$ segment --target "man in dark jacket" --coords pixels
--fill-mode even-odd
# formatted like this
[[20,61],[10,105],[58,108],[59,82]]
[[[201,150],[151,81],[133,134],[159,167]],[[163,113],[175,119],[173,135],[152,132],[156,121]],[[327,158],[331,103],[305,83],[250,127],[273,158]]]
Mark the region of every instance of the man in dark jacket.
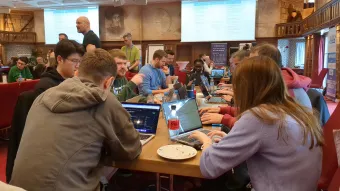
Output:
[[73,40],[63,40],[56,44],[55,55],[57,63],[57,68],[47,68],[47,72],[43,73],[40,80],[33,91],[25,92],[20,95],[17,102],[13,116],[12,126],[8,148],[8,152],[6,170],[6,174],[7,182],[10,181],[14,163],[21,138],[25,125],[26,118],[29,111],[36,97],[48,89],[52,87],[57,86],[67,78],[72,78],[74,74],[74,71],[78,69],[81,59],[84,53],[83,47],[80,44]]

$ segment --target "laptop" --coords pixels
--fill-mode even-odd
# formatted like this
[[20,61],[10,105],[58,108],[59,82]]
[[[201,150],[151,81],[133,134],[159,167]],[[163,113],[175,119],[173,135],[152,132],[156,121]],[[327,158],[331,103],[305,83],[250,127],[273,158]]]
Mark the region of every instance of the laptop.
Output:
[[167,122],[171,112],[171,107],[172,105],[176,105],[176,110],[180,123],[179,133],[178,135],[172,134],[171,130],[170,132],[169,130],[169,135],[172,141],[174,141],[187,145],[195,147],[197,145],[201,144],[198,140],[190,138],[189,137],[192,132],[196,131],[200,131],[206,134],[210,132],[209,130],[206,130],[202,128],[202,124],[196,102],[194,99],[186,99],[182,100],[178,100],[176,101],[163,103],[162,106],[166,122]]
[[211,73],[211,77],[214,78],[223,78],[224,76],[225,70],[223,69],[212,69]]
[[229,103],[220,96],[209,90],[210,86],[208,80],[205,76],[201,75],[201,79],[202,83],[200,84],[200,88],[204,96],[205,97],[206,97],[210,96],[209,100],[206,100],[207,103],[222,104],[227,104]]
[[144,145],[154,138],[155,134],[156,134],[159,116],[161,108],[161,105],[156,104],[136,103],[122,103],[122,106],[128,111],[131,116],[131,120],[134,125],[135,129],[140,133],[140,137],[142,145]]

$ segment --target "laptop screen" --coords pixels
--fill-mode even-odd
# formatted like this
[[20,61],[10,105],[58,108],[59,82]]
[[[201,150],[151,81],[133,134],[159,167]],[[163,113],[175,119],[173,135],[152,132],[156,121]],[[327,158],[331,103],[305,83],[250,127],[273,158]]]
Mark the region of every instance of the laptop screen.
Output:
[[[198,109],[196,102],[194,99],[187,99],[183,100],[179,100],[172,102],[166,102],[162,104],[164,115],[167,121],[171,113],[171,105],[176,105],[176,113],[179,119],[180,123],[180,130],[179,134],[181,134],[195,130],[201,128],[202,126]],[[171,137],[175,136],[170,134],[170,138]]]
[[199,76],[201,77],[202,84],[201,82],[200,88],[205,98],[206,97],[210,95],[209,90],[210,87],[208,79],[203,75]]
[[131,120],[133,123],[136,130],[142,133],[156,134],[159,116],[161,105],[154,104],[150,104],[130,103],[122,103],[122,106],[129,112],[131,116]]
[[211,74],[212,77],[215,78],[223,78],[224,76],[224,69],[212,69]]

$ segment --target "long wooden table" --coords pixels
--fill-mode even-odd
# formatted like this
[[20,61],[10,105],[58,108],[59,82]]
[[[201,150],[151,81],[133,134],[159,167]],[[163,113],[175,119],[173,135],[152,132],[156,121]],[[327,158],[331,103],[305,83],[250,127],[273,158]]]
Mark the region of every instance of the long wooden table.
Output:
[[[197,155],[193,158],[182,161],[178,161],[168,160],[161,157],[157,154],[157,151],[160,147],[171,144],[177,144],[170,141],[167,126],[163,117],[163,114],[160,114],[156,136],[144,146],[142,152],[138,158],[134,161],[120,162],[114,162],[113,165],[114,167],[132,170],[152,172],[166,174],[203,178],[199,167],[201,152],[202,151],[198,151]],[[211,129],[211,127],[204,127],[208,129]]]

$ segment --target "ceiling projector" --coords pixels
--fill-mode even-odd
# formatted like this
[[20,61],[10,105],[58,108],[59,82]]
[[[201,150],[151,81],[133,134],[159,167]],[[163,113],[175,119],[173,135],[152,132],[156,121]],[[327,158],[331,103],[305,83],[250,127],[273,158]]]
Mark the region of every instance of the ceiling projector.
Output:
[[130,5],[147,5],[147,0],[112,0],[113,2],[113,6],[117,6]]

